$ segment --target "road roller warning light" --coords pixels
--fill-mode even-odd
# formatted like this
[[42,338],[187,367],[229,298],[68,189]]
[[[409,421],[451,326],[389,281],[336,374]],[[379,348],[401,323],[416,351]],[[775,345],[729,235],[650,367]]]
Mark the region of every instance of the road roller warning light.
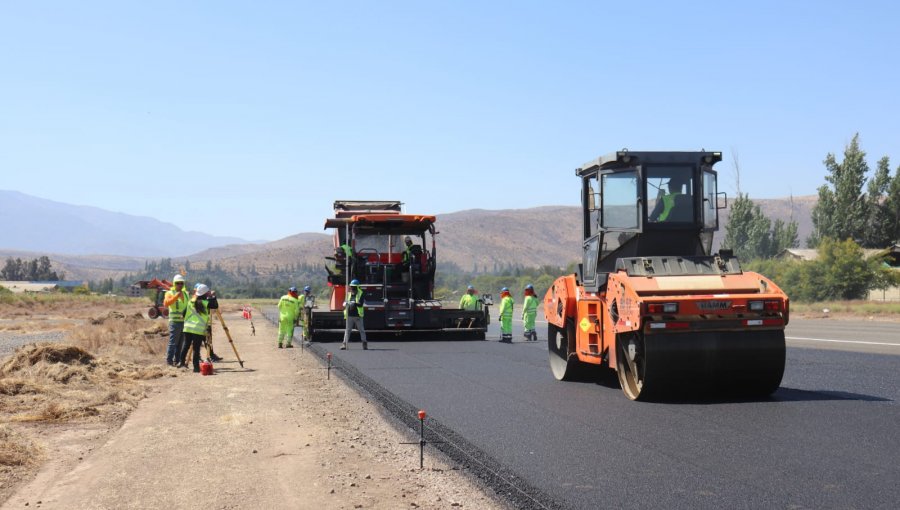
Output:
[[713,233],[719,228],[718,210],[727,207],[727,196],[717,191],[717,173],[713,168],[722,158],[721,152],[638,152],[623,150],[590,161],[575,171],[582,184],[582,258],[576,273],[558,278],[544,296],[544,310],[548,323],[549,365],[557,380],[574,380],[604,367],[616,370],[624,394],[631,400],[647,400],[681,392],[758,396],[770,395],[780,386],[785,364],[785,328],[789,319],[789,298],[774,282],[759,274],[744,270],[730,249],[712,253]]

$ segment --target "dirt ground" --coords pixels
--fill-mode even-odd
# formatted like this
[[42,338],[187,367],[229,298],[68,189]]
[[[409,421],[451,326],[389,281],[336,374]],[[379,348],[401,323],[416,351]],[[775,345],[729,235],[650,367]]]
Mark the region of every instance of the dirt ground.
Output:
[[298,349],[276,349],[275,328],[262,319],[255,319],[256,335],[251,337],[249,323],[232,313],[225,314],[246,367],[240,368],[219,327],[214,331],[217,353],[225,357],[210,377],[166,367],[169,376],[142,382],[147,396],[122,424],[76,421],[34,428],[31,435],[36,453],[43,461],[34,479],[19,486],[1,508],[212,508],[216,509],[259,508],[387,509],[408,508],[507,508],[437,453],[426,450],[424,471],[418,468],[418,446],[400,444],[418,439],[411,431],[396,428],[376,407],[333,375],[330,381],[312,354]]

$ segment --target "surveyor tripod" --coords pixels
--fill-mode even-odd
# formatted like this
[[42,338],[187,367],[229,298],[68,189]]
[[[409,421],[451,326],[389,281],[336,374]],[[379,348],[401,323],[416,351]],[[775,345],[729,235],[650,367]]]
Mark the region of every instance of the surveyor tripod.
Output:
[[[210,311],[217,316],[236,357],[241,368],[244,367],[243,362],[240,357],[232,338],[229,330],[218,308]],[[204,345],[206,346],[207,354],[207,361],[212,361],[212,344],[211,325],[207,330],[204,341]],[[193,345],[191,345],[185,358],[185,360],[191,359],[193,349]]]

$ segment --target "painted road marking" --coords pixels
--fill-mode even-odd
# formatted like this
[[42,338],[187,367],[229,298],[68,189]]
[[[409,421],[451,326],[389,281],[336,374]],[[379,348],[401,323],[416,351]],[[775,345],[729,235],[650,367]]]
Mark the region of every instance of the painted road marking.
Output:
[[[857,341],[815,338],[786,336],[786,340],[795,340],[819,342],[832,343],[860,344],[865,345],[900,347],[900,343],[875,342],[865,341]],[[546,324],[548,322],[546,321],[537,320],[534,322]],[[520,319],[514,322],[522,322]]]
[[844,340],[824,339],[814,338],[800,337],[796,337],[786,336],[785,338],[789,340],[815,341],[818,342],[841,343],[854,344],[875,345],[882,346],[891,346],[900,347],[900,344],[896,343],[875,342],[865,341],[854,341]]

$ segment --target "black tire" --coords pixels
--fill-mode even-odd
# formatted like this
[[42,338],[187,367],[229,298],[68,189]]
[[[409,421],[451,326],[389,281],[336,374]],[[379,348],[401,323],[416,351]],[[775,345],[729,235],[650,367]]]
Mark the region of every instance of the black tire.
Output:
[[155,319],[159,317],[159,312],[157,308],[155,307],[151,307],[148,311],[148,317],[151,319]]
[[568,381],[581,380],[590,374],[589,366],[578,359],[575,353],[575,327],[573,319],[566,319],[566,328],[560,328],[552,324],[548,324],[548,357],[551,371],[556,379],[562,381]]

